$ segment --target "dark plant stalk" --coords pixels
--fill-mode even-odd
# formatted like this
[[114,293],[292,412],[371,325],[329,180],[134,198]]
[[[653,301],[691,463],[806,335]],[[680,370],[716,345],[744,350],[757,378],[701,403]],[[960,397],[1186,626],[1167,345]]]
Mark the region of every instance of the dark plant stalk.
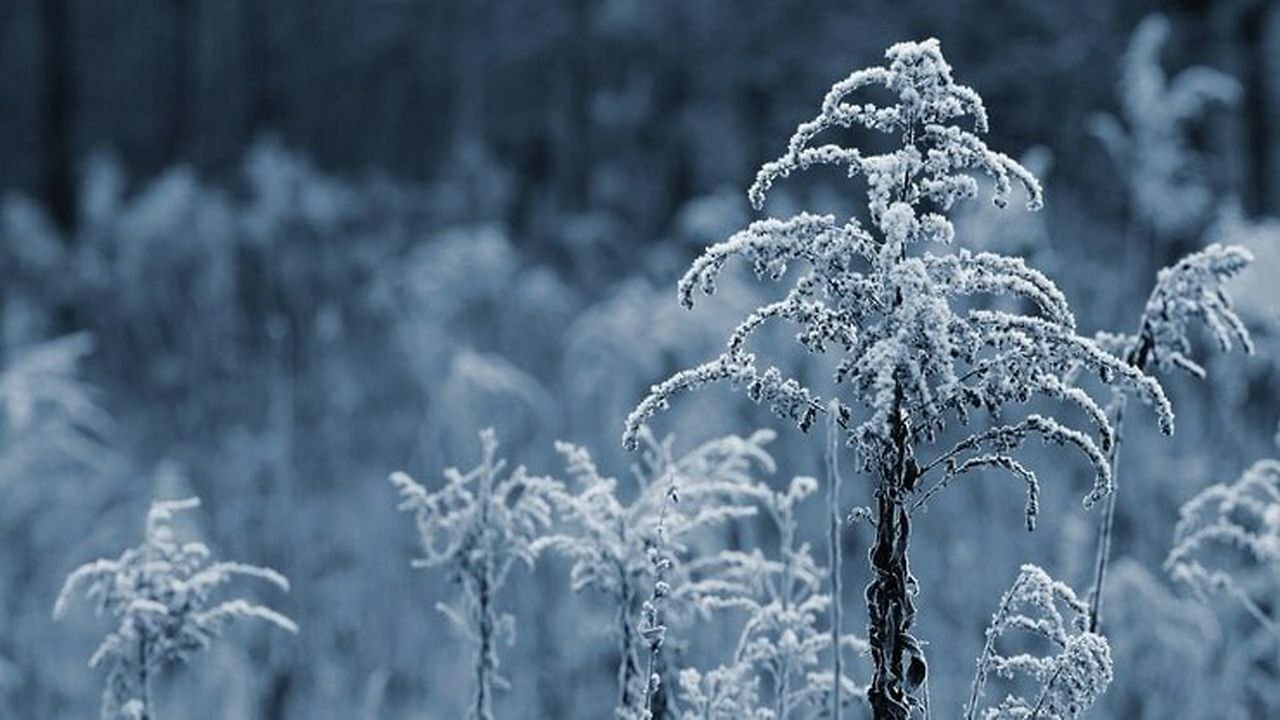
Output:
[[493,490],[492,486],[496,472],[491,458],[486,457],[486,466],[479,485],[482,538],[481,543],[484,548],[479,567],[473,569],[473,580],[475,584],[477,617],[477,644],[475,665],[476,681],[475,696],[471,716],[475,720],[492,720],[492,671],[496,665],[493,644],[496,627],[491,590],[494,584],[493,569],[493,534],[489,528],[490,520],[489,509]]
[[837,457],[839,428],[837,420],[839,413],[833,407],[829,413],[826,455],[826,466],[828,477],[829,541],[829,563],[831,591],[831,633],[833,674],[831,716],[835,720],[841,720],[841,696],[842,660],[841,641],[842,608],[841,565],[842,561],[840,495],[841,478],[839,474]]
[[477,647],[475,667],[476,677],[476,690],[472,716],[477,720],[492,720],[491,679],[491,662],[494,625],[491,606],[488,562],[477,577],[478,630]]
[[914,597],[916,582],[909,570],[908,553],[910,534],[910,521],[904,498],[915,486],[917,471],[909,443],[910,431],[902,405],[902,393],[899,387],[895,392],[894,407],[890,423],[890,438],[880,456],[880,485],[876,492],[876,535],[869,556],[873,577],[866,590],[868,609],[868,637],[874,669],[868,695],[874,720],[908,720],[914,702],[911,693],[924,682],[926,667],[918,641],[910,633],[915,617]]

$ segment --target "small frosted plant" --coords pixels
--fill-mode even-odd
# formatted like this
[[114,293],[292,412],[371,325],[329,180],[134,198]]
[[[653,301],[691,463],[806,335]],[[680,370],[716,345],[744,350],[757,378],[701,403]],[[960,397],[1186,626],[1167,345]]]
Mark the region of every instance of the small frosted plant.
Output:
[[[987,113],[976,91],[956,83],[936,40],[896,44],[887,51],[888,66],[858,70],[831,88],[816,118],[799,126],[783,156],[762,166],[748,196],[759,210],[775,181],[817,165],[832,165],[866,179],[866,220],[802,213],[786,220],[762,219],[701,255],[679,283],[679,301],[690,307],[697,292],[714,293],[718,271],[734,256],[746,258],[761,279],[795,278],[785,298],[757,309],[735,328],[721,356],[656,384],[629,417],[623,443],[634,447],[641,426],[680,393],[718,382],[746,388],[747,396],[807,432],[821,412],[832,412],[865,471],[876,479],[874,507],[865,512],[877,533],[869,555],[873,578],[866,590],[870,652],[875,670],[867,696],[877,720],[900,720],[923,708],[919,693],[927,677],[923,646],[912,634],[918,585],[909,566],[912,515],[956,477],[979,469],[1007,473],[1027,489],[1027,528],[1035,528],[1039,487],[1037,476],[1014,455],[1030,438],[1079,449],[1094,471],[1094,482],[1083,502],[1089,507],[1110,492],[1112,480],[1107,455],[1113,431],[1103,408],[1064,371],[1073,366],[1087,367],[1107,386],[1133,392],[1156,409],[1163,431],[1172,433],[1172,413],[1159,383],[1079,334],[1065,297],[1049,279],[1017,258],[963,250],[938,255],[925,248],[952,242],[956,230],[946,214],[956,202],[978,194],[977,171],[993,178],[995,205],[1007,205],[1015,182],[1025,190],[1030,210],[1042,206],[1040,185],[1023,166],[986,146]],[[798,325],[797,341],[812,353],[838,352],[833,405],[825,405],[816,392],[776,367],[763,367],[748,346],[757,328],[776,319]],[[1075,406],[1091,424],[1092,434],[1068,427],[1051,416],[1033,414],[976,432],[921,462],[915,456],[933,446],[949,420],[966,421],[971,410],[988,410],[994,417],[1038,396]],[[900,140],[898,148],[877,155],[835,144],[814,144],[821,132],[846,128],[875,130]],[[1014,295],[1035,311],[1026,315],[974,307],[969,296]],[[850,100],[854,92],[875,86],[886,104]]]
[[1280,581],[1280,461],[1268,459],[1255,463],[1233,484],[1214,484],[1183,505],[1175,532],[1173,548],[1165,562],[1165,569],[1175,579],[1188,585],[1202,601],[1209,603],[1214,595],[1221,593],[1233,598],[1275,638],[1280,640],[1280,625],[1250,596],[1260,588],[1275,589]]
[[[703,567],[716,581],[705,584],[704,607],[744,610],[746,618],[730,660],[708,674],[706,678],[756,675],[755,688],[763,678],[770,692],[773,704],[752,709],[746,717],[760,716],[782,720],[820,716],[831,717],[832,703],[863,699],[866,691],[842,673],[837,686],[833,673],[822,656],[850,649],[857,654],[867,651],[866,641],[849,634],[837,639],[821,624],[832,604],[832,596],[825,586],[829,576],[814,558],[809,544],[798,542],[797,505],[818,490],[818,482],[811,477],[797,477],[780,493],[760,483],[752,491],[778,531],[779,545],[775,558],[768,558],[758,550],[747,552],[726,552],[707,560]],[[692,709],[702,705],[700,693],[705,696],[710,690],[697,686],[686,691],[686,702]],[[735,696],[738,703],[745,702],[745,696]]]
[[770,711],[759,704],[759,678],[749,663],[739,663],[713,669],[705,673],[693,668],[681,670],[678,677],[678,692],[683,710],[680,717],[690,720],[771,720],[775,717]]
[[[1223,284],[1237,275],[1252,261],[1252,255],[1242,246],[1214,244],[1188,255],[1172,266],[1162,269],[1140,319],[1138,333],[1130,335],[1098,334],[1098,343],[1140,372],[1153,366],[1162,371],[1179,369],[1201,380],[1206,375],[1203,367],[1191,359],[1190,325],[1198,321],[1208,328],[1220,349],[1225,352],[1238,345],[1247,355],[1255,351],[1248,330],[1235,311]],[[1090,593],[1089,630],[1098,632],[1101,603],[1109,560],[1117,493],[1114,489],[1106,499],[1101,518],[1093,584]],[[1116,392],[1107,411],[1116,436],[1108,451],[1114,486],[1118,475],[1118,455],[1124,423],[1125,397]]]
[[[645,674],[650,644],[643,636],[643,629],[663,624],[650,621],[645,602],[671,610],[691,605],[693,585],[684,581],[690,563],[696,561],[690,541],[704,530],[756,512],[755,508],[741,501],[755,471],[772,472],[775,464],[766,447],[775,434],[765,429],[747,437],[729,436],[707,442],[681,457],[674,457],[671,438],[661,442],[645,431],[639,437],[645,448],[641,461],[633,470],[639,491],[629,504],[620,499],[617,479],[601,475],[587,449],[563,442],[555,446],[564,458],[571,481],[569,491],[556,494],[556,505],[565,522],[564,530],[537,540],[538,547],[551,549],[571,560],[571,585],[575,592],[589,590],[605,595],[614,608],[614,634],[618,644],[617,709],[620,714],[645,712],[650,698],[643,690],[653,673]],[[655,591],[660,580],[666,584],[660,598]],[[678,503],[670,496],[674,481]]]
[[1204,157],[1195,151],[1188,140],[1187,126],[1199,120],[1213,104],[1234,105],[1242,95],[1240,85],[1232,77],[1210,68],[1195,65],[1168,79],[1159,58],[1172,29],[1166,16],[1155,14],[1145,17],[1134,32],[1122,62],[1123,70],[1119,92],[1123,121],[1107,114],[1093,117],[1093,129],[1126,179],[1134,216],[1160,240],[1167,241],[1196,230],[1213,209],[1214,193],[1204,179]]
[[97,609],[118,619],[117,627],[100,644],[89,661],[90,667],[108,666],[108,674],[99,717],[106,719],[149,720],[155,716],[150,699],[151,677],[164,666],[185,664],[195,653],[208,647],[232,621],[244,618],[261,619],[294,634],[299,630],[293,621],[270,608],[241,599],[215,601],[214,592],[237,575],[258,578],[287,591],[290,585],[284,576],[271,569],[234,562],[211,562],[209,548],[197,542],[180,543],[173,526],[174,514],[200,506],[198,498],[154,502],[148,512],[144,542],[113,559],[101,559],[82,565],[68,576],[54,606],[54,617],[64,617],[74,596],[81,588]]
[[[977,662],[977,668],[965,714],[965,720],[1027,720],[1038,718],[1045,720],[1070,720],[1080,717],[1101,696],[1114,677],[1110,648],[1105,638],[1084,629],[1087,607],[1068,586],[1054,580],[1040,568],[1024,564],[1015,582],[1002,598],[986,632],[986,642]],[[985,684],[992,675],[1011,681],[1022,677],[1030,680],[1031,692],[1008,695],[995,706],[981,708]],[[1043,655],[1026,652],[1004,655],[996,645],[1012,633],[1025,636],[1048,649]]]
[[514,617],[497,609],[497,598],[516,562],[532,566],[536,556],[535,540],[552,524],[552,497],[560,491],[559,483],[549,478],[530,476],[522,465],[504,476],[507,461],[497,458],[498,440],[492,428],[480,432],[482,455],[480,464],[465,474],[455,468],[446,468],[444,486],[431,492],[401,471],[389,476],[402,498],[398,509],[413,514],[418,531],[422,558],[412,561],[415,568],[447,568],[463,592],[457,607],[441,603],[436,606],[474,646],[474,689],[468,717],[474,720],[493,720],[493,690],[508,685],[499,672],[498,642],[513,642],[515,629]]

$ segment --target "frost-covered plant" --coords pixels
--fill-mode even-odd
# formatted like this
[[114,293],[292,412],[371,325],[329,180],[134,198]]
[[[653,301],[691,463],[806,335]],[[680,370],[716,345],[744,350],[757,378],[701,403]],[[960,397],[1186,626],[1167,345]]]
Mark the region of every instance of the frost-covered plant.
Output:
[[[668,632],[664,619],[664,607],[671,592],[668,574],[674,562],[667,536],[667,520],[672,506],[679,502],[678,475],[669,468],[663,501],[653,536],[647,547],[647,555],[653,579],[649,596],[642,604],[642,618],[639,624],[639,636],[646,646],[647,652],[642,699],[639,709],[633,714],[640,720],[650,720],[655,717],[654,709],[661,683],[659,668],[660,654]],[[620,716],[627,717],[632,714],[625,707]]]
[[718,667],[705,673],[693,668],[688,668],[681,671],[678,678],[680,698],[684,708],[681,717],[691,720],[771,720],[774,714],[759,705],[759,679],[753,667],[747,662]]
[[1123,121],[1103,113],[1093,117],[1092,130],[1102,141],[1118,169],[1124,174],[1135,216],[1153,231],[1157,239],[1168,240],[1198,228],[1212,210],[1216,199],[1203,174],[1204,157],[1188,143],[1187,126],[1199,120],[1213,104],[1234,105],[1241,97],[1241,88],[1235,79],[1212,68],[1197,66],[1185,69],[1170,80],[1160,64],[1160,54],[1172,31],[1169,19],[1159,13],[1147,16],[1136,28],[1124,57],[1119,94]]
[[[1104,637],[1083,629],[1088,606],[1067,586],[1053,579],[1039,567],[1024,564],[1015,582],[1003,597],[986,631],[986,642],[977,662],[977,669],[965,714],[966,720],[980,717],[984,720],[1068,720],[1079,717],[1098,699],[1112,680],[1113,670],[1110,648]],[[985,685],[992,674],[1011,681],[1021,676],[1034,681],[1034,691],[1019,695],[1009,694],[997,705],[980,709]],[[1048,652],[1041,654],[1026,652],[1002,654],[996,643],[1014,632],[1027,635],[1038,645],[1047,645]]]
[[522,465],[503,477],[506,461],[497,457],[498,441],[495,432],[489,428],[479,433],[483,454],[479,465],[465,473],[451,467],[444,470],[445,484],[431,492],[401,471],[389,476],[401,496],[400,510],[413,513],[423,557],[412,562],[416,568],[446,567],[463,591],[457,608],[440,602],[437,607],[465,637],[475,644],[474,677],[475,686],[468,717],[474,720],[492,720],[493,689],[507,686],[499,671],[497,643],[514,641],[515,617],[497,610],[497,597],[516,561],[531,566],[536,558],[536,540],[551,525],[553,514],[552,499],[560,490],[560,484],[553,479],[529,475]]
[[[878,477],[872,520],[877,534],[869,555],[874,577],[867,589],[869,640],[875,671],[868,694],[875,717],[899,720],[922,706],[917,694],[926,677],[922,644],[912,636],[917,586],[908,558],[912,513],[959,474],[986,469],[1008,472],[1028,488],[1027,526],[1034,527],[1039,487],[1036,475],[1013,455],[1031,437],[1080,449],[1094,470],[1095,481],[1084,501],[1088,507],[1110,492],[1111,474],[1106,455],[1113,433],[1103,408],[1063,371],[1077,364],[1093,370],[1105,385],[1130,390],[1157,409],[1163,431],[1172,432],[1172,412],[1158,383],[1076,332],[1075,320],[1061,292],[1049,279],[1017,258],[960,250],[938,256],[921,245],[951,242],[955,229],[945,214],[958,201],[978,193],[973,171],[992,177],[996,205],[1007,204],[1015,181],[1026,190],[1030,209],[1041,206],[1040,185],[1020,164],[988,148],[979,135],[987,130],[987,114],[976,92],[955,82],[936,40],[896,45],[887,50],[888,66],[856,71],[830,89],[818,117],[799,126],[783,157],[763,165],[748,195],[759,209],[774,181],[815,165],[833,165],[866,179],[868,222],[802,213],[786,220],[764,219],[706,251],[679,282],[679,299],[689,307],[697,291],[714,292],[718,272],[731,257],[744,256],[761,278],[784,279],[791,264],[804,266],[784,299],[757,309],[736,327],[722,356],[656,384],[629,418],[623,442],[634,447],[641,425],[679,393],[721,381],[746,388],[747,396],[807,431],[826,407],[813,390],[773,366],[762,370],[746,345],[755,331],[771,319],[787,320],[799,325],[798,341],[811,352],[837,351],[836,390],[845,392],[833,409],[864,469]],[[1038,413],[971,434],[929,460],[918,463],[915,453],[932,444],[949,419],[965,421],[971,408],[999,411],[1040,396],[1078,407],[1093,425],[1094,437]],[[823,130],[857,127],[899,138],[901,147],[879,155],[835,144],[810,145]],[[1039,311],[1030,315],[963,306],[967,296],[1001,294],[1023,298]],[[851,92],[878,85],[891,103],[852,102]],[[959,124],[967,116],[972,130]]]
[[[93,350],[93,338],[84,333],[78,333],[34,344],[20,351],[0,371],[0,488],[25,475],[48,472],[52,461],[87,464],[103,461],[101,440],[111,427],[111,420],[98,403],[98,391],[81,377],[80,364]],[[12,499],[5,505],[12,507]]]
[[1220,483],[1209,487],[1181,507],[1172,549],[1164,565],[1173,578],[1187,584],[1201,600],[1208,602],[1214,593],[1224,593],[1240,602],[1247,612],[1279,639],[1280,625],[1251,596],[1260,588],[1274,590],[1280,582],[1280,461],[1269,459],[1256,462],[1233,484]]
[[107,664],[109,671],[100,709],[100,718],[143,720],[153,717],[150,695],[150,678],[164,666],[185,663],[197,652],[208,647],[234,619],[257,617],[294,634],[299,629],[291,619],[267,607],[241,599],[215,601],[214,592],[237,575],[259,578],[287,591],[290,585],[285,577],[272,569],[234,562],[211,562],[209,549],[199,542],[180,542],[173,526],[175,513],[199,507],[199,498],[153,502],[147,516],[144,542],[113,559],[100,559],[79,567],[68,576],[54,606],[54,617],[64,617],[75,594],[81,587],[100,613],[107,613],[119,620],[115,630],[102,641],[88,662],[91,667]]
[[1188,331],[1193,321],[1200,321],[1208,328],[1222,351],[1229,351],[1237,344],[1247,353],[1253,353],[1253,346],[1247,329],[1235,310],[1223,285],[1245,269],[1254,258],[1245,247],[1234,245],[1223,246],[1216,243],[1186,256],[1173,265],[1161,270],[1141,316],[1137,334],[1129,335],[1099,334],[1098,343],[1142,370],[1154,363],[1159,370],[1166,371],[1176,368],[1202,379],[1205,374],[1204,368],[1189,358],[1191,347]]
[[[1205,370],[1189,357],[1191,346],[1188,330],[1193,321],[1200,321],[1208,328],[1222,351],[1229,351],[1237,344],[1249,355],[1254,349],[1248,330],[1234,309],[1223,284],[1236,276],[1252,261],[1252,255],[1243,247],[1212,244],[1202,250],[1188,255],[1172,266],[1160,270],[1140,320],[1138,333],[1130,335],[1099,333],[1097,343],[1143,373],[1152,365],[1161,370],[1180,369],[1197,378],[1205,377]],[[1109,557],[1117,494],[1115,487],[1106,499],[1100,523],[1094,578],[1090,594],[1089,630],[1097,632]],[[1118,454],[1124,422],[1125,397],[1116,392],[1107,411],[1116,435],[1108,453],[1114,484],[1118,471]]]
[[[571,585],[575,592],[589,589],[606,595],[615,612],[614,634],[618,643],[617,708],[620,713],[637,711],[646,697],[638,686],[648,681],[641,655],[649,651],[636,617],[644,615],[643,603],[652,597],[661,569],[666,587],[661,602],[667,610],[686,610],[694,598],[691,592],[706,592],[705,587],[686,582],[690,564],[696,561],[692,540],[701,532],[735,518],[755,514],[755,507],[741,502],[754,469],[773,473],[775,463],[765,447],[774,437],[773,431],[761,430],[747,437],[729,436],[710,441],[676,459],[671,438],[660,441],[646,431],[639,436],[646,449],[633,473],[638,486],[636,496],[628,503],[621,498],[617,479],[601,475],[587,449],[567,443],[557,443],[573,481],[569,491],[556,494],[556,506],[566,522],[564,530],[537,540],[538,548],[549,548],[571,560]],[[673,503],[669,494],[674,481],[679,502]]]
[[[703,605],[712,608],[730,608],[745,611],[746,617],[732,656],[726,664],[708,673],[707,678],[754,676],[765,680],[773,703],[766,707],[754,707],[743,717],[765,717],[780,720],[814,716],[831,711],[834,682],[833,670],[824,670],[824,653],[833,653],[833,637],[821,624],[832,603],[832,595],[824,588],[827,572],[814,558],[809,544],[798,542],[797,505],[819,489],[816,479],[797,476],[783,492],[775,491],[762,483],[753,487],[753,493],[778,531],[778,556],[769,559],[758,549],[748,552],[725,552],[704,562],[702,569],[715,578],[715,586],[707,585]],[[715,717],[694,712],[707,690],[699,685],[687,689],[685,700],[694,718]],[[849,699],[861,699],[866,692],[851,679],[841,674],[839,695]],[[867,649],[866,641],[851,635],[840,636],[840,652],[849,647],[859,654]],[[735,702],[744,703],[748,696],[735,694]]]

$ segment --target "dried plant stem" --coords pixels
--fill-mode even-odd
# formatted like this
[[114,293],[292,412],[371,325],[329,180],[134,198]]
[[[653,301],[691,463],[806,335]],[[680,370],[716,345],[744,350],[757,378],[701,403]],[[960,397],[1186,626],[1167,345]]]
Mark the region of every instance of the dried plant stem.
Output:
[[829,544],[829,566],[831,590],[831,624],[832,668],[833,672],[831,714],[832,720],[841,720],[841,684],[843,669],[841,645],[842,613],[841,564],[842,560],[840,494],[841,480],[838,467],[838,438],[840,434],[837,419],[840,413],[833,408],[829,414],[826,453],[826,468],[828,476]]
[[486,567],[478,574],[476,591],[477,601],[477,642],[475,666],[476,684],[472,717],[478,720],[492,720],[492,710],[491,671],[494,664],[493,638],[495,627],[491,600],[489,563],[485,562]]
[[866,590],[868,606],[868,637],[874,669],[868,697],[875,720],[906,720],[910,715],[913,703],[912,693],[925,679],[925,665],[918,641],[910,633],[916,615],[913,598],[915,581],[909,570],[908,553],[910,534],[910,519],[904,500],[916,481],[916,468],[908,441],[910,435],[905,416],[901,411],[901,392],[899,388],[891,418],[890,441],[883,449],[880,460],[880,485],[876,492],[877,506],[876,537],[869,554],[873,578]]
[[1119,396],[1116,401],[1115,417],[1112,422],[1113,430],[1113,441],[1108,454],[1108,460],[1112,470],[1113,486],[1105,501],[1100,526],[1093,584],[1089,597],[1089,608],[1087,622],[1087,630],[1097,634],[1100,620],[1101,600],[1107,572],[1112,541],[1116,504],[1119,487],[1118,482],[1118,465],[1119,449],[1121,445],[1126,401],[1123,396]]
[[650,550],[654,576],[653,591],[644,606],[645,625],[641,630],[641,635],[647,640],[649,653],[647,661],[643,717],[647,719],[653,718],[655,701],[660,689],[660,679],[658,675],[658,659],[665,640],[666,627],[662,623],[662,604],[668,593],[667,571],[671,564],[666,534],[666,522],[670,505],[678,501],[677,476],[674,471],[669,471],[669,485],[664,498],[655,530],[654,545]]

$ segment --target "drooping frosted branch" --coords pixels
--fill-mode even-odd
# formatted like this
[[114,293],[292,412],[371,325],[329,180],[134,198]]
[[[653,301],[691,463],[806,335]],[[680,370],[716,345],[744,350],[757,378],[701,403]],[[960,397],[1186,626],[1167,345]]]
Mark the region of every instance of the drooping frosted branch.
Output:
[[[1087,612],[1087,605],[1066,585],[1053,579],[1039,567],[1024,564],[1015,582],[1002,598],[986,631],[986,642],[977,662],[977,669],[965,711],[965,720],[1028,720],[1035,717],[1050,720],[1073,720],[1088,710],[1113,679],[1113,666],[1109,645],[1103,636],[1081,630],[1081,621]],[[992,674],[1011,681],[1022,675],[1033,682],[1034,690],[1007,696],[996,705],[982,708],[983,693]],[[1002,654],[997,643],[1011,632],[1026,634],[1038,639],[1048,650],[1043,656],[1027,652],[1011,655]]]

